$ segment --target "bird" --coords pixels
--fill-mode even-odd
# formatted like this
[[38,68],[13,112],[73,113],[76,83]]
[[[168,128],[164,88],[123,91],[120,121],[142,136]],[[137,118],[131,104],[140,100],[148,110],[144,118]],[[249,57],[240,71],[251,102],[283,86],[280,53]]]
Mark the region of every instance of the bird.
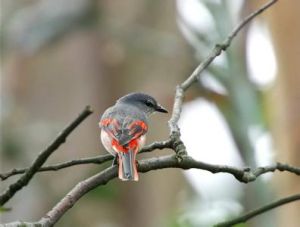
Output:
[[133,92],[118,99],[114,105],[105,110],[100,120],[99,125],[101,132],[101,142],[106,150],[115,157],[112,165],[118,164],[118,177],[123,181],[138,181],[139,179],[137,168],[136,154],[140,151],[145,144],[146,138],[146,134],[148,130],[148,120],[149,116],[156,112],[167,113],[169,112],[163,107],[151,96],[147,94],[138,92]]

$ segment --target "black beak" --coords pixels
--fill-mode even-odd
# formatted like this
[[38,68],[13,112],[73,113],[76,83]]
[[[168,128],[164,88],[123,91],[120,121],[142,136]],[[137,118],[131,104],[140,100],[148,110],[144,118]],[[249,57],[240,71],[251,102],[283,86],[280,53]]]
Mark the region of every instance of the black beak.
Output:
[[169,112],[163,107],[159,105],[157,105],[155,110],[158,112],[167,113]]

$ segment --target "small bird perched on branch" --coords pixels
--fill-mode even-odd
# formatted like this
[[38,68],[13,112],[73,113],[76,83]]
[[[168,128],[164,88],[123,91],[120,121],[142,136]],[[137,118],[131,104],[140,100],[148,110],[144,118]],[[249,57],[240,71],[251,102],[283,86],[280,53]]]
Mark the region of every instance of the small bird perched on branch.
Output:
[[159,104],[157,102],[153,97],[143,93],[131,93],[124,96],[117,100],[115,105],[107,109],[104,113],[99,123],[101,130],[101,141],[107,151],[115,157],[114,164],[117,159],[119,166],[118,176],[121,180],[126,181],[131,180],[138,181],[138,177],[136,161],[136,155],[145,144],[145,135],[148,129],[148,124],[147,119],[152,113],[157,112],[168,113],[168,111]]

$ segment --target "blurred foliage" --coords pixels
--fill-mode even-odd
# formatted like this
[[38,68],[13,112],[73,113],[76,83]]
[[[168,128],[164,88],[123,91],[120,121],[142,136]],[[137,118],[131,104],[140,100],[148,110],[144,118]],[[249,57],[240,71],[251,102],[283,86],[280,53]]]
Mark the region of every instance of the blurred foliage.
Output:
[[11,208],[7,208],[7,207],[0,206],[0,213],[2,213],[11,211]]
[[240,223],[242,224],[237,224],[233,226],[235,227],[245,227],[249,226],[245,223]]
[[[202,94],[209,100],[215,102],[226,119],[236,144],[245,162],[249,165],[256,166],[254,158],[254,149],[249,137],[249,129],[254,126],[259,126],[260,130],[265,131],[265,119],[263,118],[262,107],[258,88],[250,81],[246,65],[245,54],[245,43],[244,36],[239,35],[233,42],[231,47],[225,52],[215,61],[209,67],[208,72],[203,75],[199,81]],[[222,42],[233,29],[239,21],[231,19],[237,16],[232,12],[232,8],[227,1],[213,1],[201,0],[202,5],[207,9],[212,21],[209,21],[213,27],[209,27],[210,32],[197,30],[183,20],[179,20],[190,33],[194,37],[190,43],[196,52],[196,56],[200,62],[206,56],[216,43]],[[221,94],[213,88],[207,85],[207,79],[212,80],[220,86],[224,92]]]
[[[119,200],[120,198],[120,193],[119,182],[118,182],[115,180],[112,181],[104,187],[100,187],[96,188],[90,192],[86,195],[86,199],[92,199],[90,200],[98,199],[102,200],[103,199],[109,201],[113,203]],[[87,175],[92,176],[107,168],[111,166],[112,164],[111,162],[107,162],[100,165],[101,166],[97,165],[95,167],[88,171],[90,173]]]
[[[88,67],[81,71],[85,73],[83,81],[74,76],[71,81],[63,78],[69,73],[73,76],[74,72],[53,71],[62,73],[62,80],[57,81],[65,90],[72,82],[80,84],[80,89],[93,90],[94,93],[88,93],[88,98],[93,97],[104,105],[113,97],[133,88],[137,85],[143,89],[147,86],[162,89],[165,84],[161,81],[162,77],[172,85],[177,84],[179,79],[179,75],[172,75],[173,71],[179,71],[176,67],[167,65],[191,64],[184,61],[184,51],[178,47],[179,39],[172,32],[162,29],[165,21],[175,19],[165,12],[164,3],[152,0],[134,3],[137,7],[120,8],[112,1],[80,0],[55,0],[33,1],[4,0],[7,10],[2,14],[0,31],[1,55],[5,54],[7,50],[15,50],[19,56],[38,54],[42,48],[50,47],[53,43],[79,29],[93,28],[97,32],[103,32],[106,47],[102,42],[100,46],[86,45],[87,49],[82,48],[83,52],[92,52],[85,55],[75,51],[70,54],[75,54],[79,60],[77,64],[86,60],[94,63],[97,67],[90,69],[95,71],[99,78],[93,77],[94,73],[86,72],[92,64],[85,63]],[[236,143],[247,165],[255,166],[253,151],[253,145],[248,133],[250,128],[258,125],[261,131],[266,130],[266,121],[262,107],[263,94],[249,79],[247,69],[245,65],[245,38],[236,38],[231,47],[218,58],[223,60],[213,62],[199,82],[199,91],[206,99],[216,103],[226,119]],[[191,27],[178,17],[179,22],[188,30],[193,37],[191,44],[197,59],[197,63],[205,58],[214,45],[223,40],[238,22],[233,18],[227,1],[218,1],[202,0],[213,21],[213,26],[210,31],[201,31]],[[117,212],[122,215],[127,208],[125,204],[120,205],[121,191],[120,182],[114,181],[104,187],[100,187],[87,194],[86,200],[104,200],[113,206],[106,213]],[[21,140],[8,130],[2,134],[2,148],[8,158],[21,157]],[[181,214],[174,211],[168,218],[166,222],[168,227],[189,227],[194,225],[187,219],[183,220]],[[71,226],[81,220],[86,224],[81,216],[83,212],[78,207],[79,216],[75,218],[76,209],[72,210],[62,222]],[[143,194],[135,197],[145,199],[127,207],[151,207],[153,201]],[[224,92],[219,91],[207,85],[207,79],[213,79]],[[261,196],[268,200],[263,188],[259,187],[257,200],[261,201]],[[78,173],[89,176],[101,170],[97,167],[83,173]],[[110,55],[115,56],[116,60],[109,66],[105,68],[105,60],[109,62]],[[28,74],[25,73],[16,78],[22,83],[24,78],[31,82]],[[138,189],[143,191],[153,190],[154,185],[149,184]],[[78,174],[72,173],[56,184],[64,183],[65,179],[71,178]],[[54,193],[53,186],[44,189],[46,193]],[[114,84],[114,89],[110,89],[110,85],[105,77],[109,78]],[[58,61],[65,60],[69,63],[68,59],[69,55],[63,55]],[[158,191],[154,198],[165,199],[160,197],[164,192]],[[112,12],[103,12],[100,4],[106,5],[106,9]],[[124,25],[122,20],[123,12],[128,21]],[[114,15],[110,8],[118,8],[118,12]],[[105,87],[109,87],[110,93],[106,91],[98,92]],[[97,219],[100,215],[97,209],[95,221],[103,221]],[[145,84],[139,84],[134,81],[146,80]],[[141,76],[137,78],[137,74],[144,74],[152,80]],[[75,99],[63,101],[65,106],[68,101],[72,103]],[[44,71],[35,69],[39,72],[50,72],[51,68]],[[131,13],[136,14],[134,19],[130,20]],[[59,196],[54,197],[58,200],[62,195],[59,188]],[[65,68],[74,68],[78,70],[73,64]],[[103,82],[108,83],[103,86],[96,86]],[[181,72],[177,73],[182,77],[187,77]],[[148,219],[153,218],[152,213],[148,214]],[[66,156],[72,157],[73,153],[69,152]],[[159,83],[153,83],[155,79],[159,79]],[[142,220],[146,216],[136,217]],[[123,83],[124,78],[130,82]],[[100,168],[106,168],[108,163]],[[68,186],[74,182],[68,181]],[[170,60],[163,62],[163,58]],[[159,65],[160,61],[166,65]],[[56,185],[49,180],[49,184]],[[164,12],[159,14],[158,9]],[[45,58],[41,57],[45,61],[50,60]],[[84,211],[91,214],[95,212]],[[155,182],[160,182],[156,177]],[[97,48],[101,50],[93,52]],[[116,80],[121,84],[115,84]],[[26,89],[32,89],[29,85]],[[171,187],[175,186],[167,182]],[[50,102],[48,98],[45,103]],[[78,92],[78,96],[83,94]],[[94,131],[89,128],[89,132]]]
[[[19,160],[23,157],[19,154],[21,154],[22,150],[22,146],[24,143],[21,136],[19,130],[10,126],[14,125],[9,121],[5,121],[7,120],[3,117],[3,112],[2,114],[1,112],[2,116],[0,120],[0,126],[2,130],[1,133],[1,141],[0,154],[4,161],[5,159],[10,160]],[[4,106],[2,102],[2,107]]]
[[180,220],[182,219],[177,217],[179,216],[171,216],[170,218],[169,216],[168,222],[166,226],[167,227],[193,227],[189,221],[190,220]]
[[16,139],[10,132],[9,134],[9,130],[4,132],[1,135],[1,148],[0,153],[3,158],[5,157],[6,158],[10,160],[14,160],[20,158],[20,153],[22,149],[21,145],[20,140]]
[[[255,152],[254,143],[255,139],[251,138],[251,132],[257,130],[260,135],[268,130],[263,105],[263,91],[258,88],[250,79],[248,70],[246,64],[246,44],[247,28],[245,32],[239,34],[233,41],[230,47],[217,58],[202,75],[199,81],[200,95],[209,101],[214,102],[221,112],[226,120],[236,145],[246,165],[253,167],[257,166],[255,158]],[[179,24],[185,37],[194,50],[196,58],[201,62],[213,48],[217,43],[221,43],[241,20],[241,14],[245,11],[247,4],[243,2],[235,3],[228,1],[221,1],[199,0],[200,5],[207,14],[204,22],[205,28],[196,28],[182,17],[179,17]],[[245,196],[244,204],[247,208],[256,206],[258,201],[267,201],[273,196],[267,185],[259,179],[255,184],[248,187],[248,192]],[[259,226],[271,226],[273,222],[270,216],[259,217]],[[255,201],[252,199],[256,197]]]
[[114,181],[104,187],[99,187],[93,190],[89,193],[87,194],[86,198],[89,199],[98,199],[102,200],[103,199],[112,202],[116,202],[119,198],[120,200],[120,194],[118,184],[116,181]]
[[66,0],[62,1],[58,0],[54,0],[50,1],[40,1],[33,4],[23,4],[12,4],[10,10],[13,11],[9,14],[7,13],[2,16],[2,21],[0,31],[1,37],[1,49],[5,51],[8,48],[21,49],[24,53],[31,54],[37,52],[40,48],[44,47],[61,38],[66,34],[70,33],[73,30],[80,28],[85,28],[96,23],[101,14],[97,10],[96,1],[92,0]]

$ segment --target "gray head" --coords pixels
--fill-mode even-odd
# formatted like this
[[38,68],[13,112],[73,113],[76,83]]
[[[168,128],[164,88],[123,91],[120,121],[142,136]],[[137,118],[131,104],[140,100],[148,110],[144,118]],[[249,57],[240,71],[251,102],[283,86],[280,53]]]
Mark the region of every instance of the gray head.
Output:
[[159,104],[154,98],[149,95],[142,93],[131,93],[127,95],[122,97],[118,100],[117,99],[117,103],[121,103],[133,105],[139,108],[145,112],[147,114],[151,114],[155,112],[169,113],[168,112],[168,111]]

